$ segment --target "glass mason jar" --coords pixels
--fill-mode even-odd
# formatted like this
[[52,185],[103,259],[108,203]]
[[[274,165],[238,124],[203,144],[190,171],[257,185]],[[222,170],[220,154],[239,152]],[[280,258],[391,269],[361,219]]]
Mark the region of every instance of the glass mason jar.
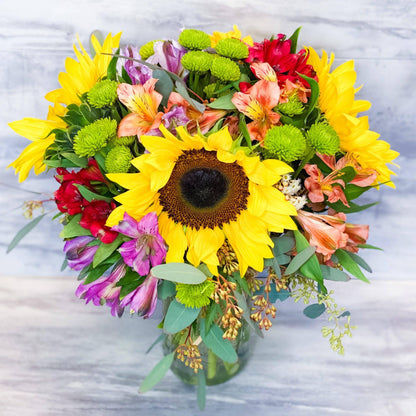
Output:
[[[250,327],[244,319],[242,319],[238,335],[231,343],[237,353],[238,359],[235,363],[229,363],[224,361],[207,348],[205,344],[201,342],[198,347],[207,385],[214,385],[224,383],[233,377],[243,369],[247,363],[251,355],[254,345],[255,338]],[[172,372],[185,383],[194,385],[198,384],[198,376],[193,369],[188,366],[175,356],[175,358],[171,366]],[[176,350],[180,343],[177,334],[168,334],[163,343],[163,350],[165,356]]]

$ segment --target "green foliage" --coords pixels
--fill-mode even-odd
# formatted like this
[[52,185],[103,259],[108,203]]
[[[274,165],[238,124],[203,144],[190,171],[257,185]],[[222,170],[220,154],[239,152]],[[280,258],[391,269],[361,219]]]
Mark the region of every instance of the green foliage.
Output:
[[176,333],[187,327],[192,324],[198,316],[201,308],[189,308],[174,299],[170,304],[168,309],[164,320],[164,324],[163,328],[166,333]]
[[341,281],[348,281],[351,279],[350,278],[347,274],[340,270],[335,268],[324,265],[320,265],[320,266],[324,280]]
[[295,54],[296,53],[298,38],[300,31],[302,28],[303,27],[298,27],[290,37],[289,40],[291,40],[291,47],[290,52],[291,54]]
[[123,242],[124,238],[120,233],[113,242],[107,244],[102,242],[100,243],[99,247],[96,252],[93,259],[93,267],[97,266],[110,256]]
[[224,95],[216,99],[212,102],[207,104],[207,106],[214,109],[235,110],[236,108],[234,104],[233,104],[231,100],[232,98],[234,93]]
[[213,301],[210,305],[205,308],[206,312],[205,317],[205,325],[206,331],[210,331],[209,330],[214,322],[216,320],[222,315],[222,311],[220,305]]
[[291,261],[286,269],[284,274],[286,275],[290,275],[294,273],[310,259],[315,252],[316,248],[312,246],[308,246],[303,250],[298,253]]
[[[116,72],[118,56],[114,56],[111,60],[107,70],[107,78],[114,81],[116,80]],[[120,49],[119,47],[115,53],[117,55],[118,55],[120,51]]]
[[145,354],[147,354],[159,343],[165,340],[167,336],[167,335],[163,333],[159,335],[159,336],[151,345],[146,351]]
[[308,317],[308,318],[315,319],[320,316],[325,312],[326,308],[324,304],[321,304],[317,303],[307,306],[303,311],[304,315]]
[[235,290],[234,295],[237,301],[238,306],[243,310],[243,318],[259,337],[264,338],[264,336],[257,323],[253,321],[250,317],[250,311],[245,296],[237,291],[236,292]]
[[158,79],[158,80],[155,86],[155,90],[161,94],[163,96],[161,104],[164,106],[167,106],[169,97],[171,93],[173,90],[174,85],[171,78],[170,77],[167,73],[168,72],[158,69],[160,70],[154,70],[152,74],[153,79]]
[[172,282],[167,280],[161,280],[160,284],[159,284],[157,289],[158,293],[158,298],[162,300],[166,300],[167,298],[175,296],[176,291],[176,287],[175,283]]
[[8,246],[7,250],[7,254],[8,253],[13,250],[26,235],[35,228],[44,217],[47,214],[42,214],[35,218],[23,227],[16,235]]
[[81,218],[81,214],[77,214],[70,218],[69,220],[59,235],[62,239],[66,239],[73,238],[79,236],[91,235],[91,232],[80,225],[79,222]]
[[197,375],[198,377],[197,399],[198,405],[200,410],[202,411],[205,409],[206,395],[206,380],[204,371],[200,370],[199,370]]
[[335,254],[339,262],[343,267],[346,270],[352,274],[359,279],[367,283],[370,283],[368,279],[365,276],[359,267],[356,261],[351,257],[349,252],[345,250],[341,249],[336,249]]
[[173,282],[191,284],[197,284],[201,283],[206,280],[207,276],[201,271],[197,268],[189,264],[183,263],[173,263],[163,264],[159,265],[152,268],[152,275],[160,279],[168,280]]
[[341,201],[336,201],[338,202],[332,203],[327,202],[327,205],[331,208],[332,208],[337,212],[342,212],[347,214],[349,213],[353,213],[362,211],[371,207],[378,204],[378,202],[371,203],[360,206],[352,202],[349,202],[349,207],[345,206]]
[[200,334],[205,345],[215,353],[218,357],[224,361],[231,363],[235,363],[238,359],[238,357],[230,341],[223,338],[223,332],[219,326],[213,324],[210,329],[206,333],[205,324],[205,320],[201,318],[200,325]]
[[175,352],[172,352],[164,357],[151,371],[144,380],[141,384],[139,390],[140,393],[144,393],[152,388],[162,380],[166,373],[169,369],[173,361],[175,356]]
[[104,196],[105,195],[98,194],[92,191],[83,185],[79,184],[74,184],[78,189],[83,197],[89,202],[93,201],[94,200],[102,200],[107,202],[111,202],[112,198]]

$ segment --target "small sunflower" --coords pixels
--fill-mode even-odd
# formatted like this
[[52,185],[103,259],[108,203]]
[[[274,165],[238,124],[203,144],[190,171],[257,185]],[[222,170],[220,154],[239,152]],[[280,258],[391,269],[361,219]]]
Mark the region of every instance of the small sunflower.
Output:
[[395,164],[391,162],[400,154],[392,149],[387,142],[379,139],[379,134],[369,130],[368,117],[357,117],[358,113],[368,110],[372,104],[368,101],[362,100],[355,100],[355,93],[360,89],[354,87],[356,79],[356,73],[354,69],[354,61],[348,61],[331,71],[331,67],[334,60],[334,53],[329,57],[324,50],[321,59],[313,48],[309,47],[308,51],[309,55],[308,64],[312,65],[318,77],[320,90],[319,101],[319,106],[329,123],[339,136],[341,150],[347,153],[365,169],[374,169],[377,173],[377,182],[384,183],[394,188],[394,184],[390,180],[390,176],[396,174],[388,168],[386,164]]
[[129,190],[115,198],[121,204],[111,214],[106,225],[112,226],[117,224],[126,212],[138,221],[146,214],[153,211],[157,213],[160,233],[169,246],[166,262],[183,262],[185,254],[188,261],[195,266],[205,263],[213,274],[217,274],[218,259],[217,252],[227,239],[238,259],[241,275],[245,274],[249,266],[258,271],[263,269],[264,259],[273,257],[271,249],[273,243],[269,235],[270,231],[280,233],[287,229],[297,229],[290,215],[296,215],[296,210],[274,186],[282,175],[293,170],[282,161],[272,159],[263,161],[257,156],[249,157],[241,150],[234,154],[231,150],[233,142],[228,130],[224,128],[206,138],[200,135],[191,135],[182,127],[176,128],[178,139],[161,125],[164,137],[142,136],[141,142],[149,152],[131,161],[140,173],[108,174],[108,178]]

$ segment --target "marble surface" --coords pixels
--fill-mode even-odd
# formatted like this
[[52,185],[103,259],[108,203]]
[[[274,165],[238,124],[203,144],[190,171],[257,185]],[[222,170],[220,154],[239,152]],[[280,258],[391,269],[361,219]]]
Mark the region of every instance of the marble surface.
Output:
[[158,321],[154,319],[146,321],[127,316],[120,319],[112,317],[106,307],[86,306],[73,295],[77,283],[68,277],[28,277],[2,276],[0,291],[0,363],[0,415],[5,416],[62,416],[77,415],[102,416],[135,416],[140,415],[171,416],[203,414],[209,415],[244,416],[251,414],[297,416],[413,416],[416,408],[416,360],[415,349],[416,283],[408,281],[389,282],[379,281],[369,285],[356,281],[338,285],[338,300],[340,305],[347,305],[353,316],[353,324],[357,326],[352,339],[346,339],[346,356],[340,356],[330,350],[327,340],[321,337],[320,328],[327,323],[325,316],[312,321],[302,315],[302,306],[289,300],[279,305],[276,323],[263,339],[257,339],[254,353],[245,370],[226,384],[207,387],[207,404],[205,414],[197,409],[195,387],[185,385],[170,372],[154,389],[144,394],[138,394],[138,385],[161,357],[161,347],[157,346],[146,356],[145,352],[159,333],[155,327]]
[[336,287],[337,300],[353,313],[353,321],[358,327],[352,340],[347,341],[345,358],[334,354],[320,334],[322,319],[311,321],[302,315],[302,307],[288,301],[281,306],[276,324],[265,339],[257,343],[256,352],[245,372],[226,385],[209,388],[206,414],[231,415],[293,415],[410,416],[415,414],[416,324],[414,300],[416,293],[414,244],[416,231],[415,210],[416,202],[414,169],[416,154],[415,94],[412,87],[416,84],[416,3],[412,0],[351,0],[347,3],[339,0],[283,0],[276,2],[261,0],[160,1],[124,0],[121,4],[108,0],[37,0],[16,0],[0,2],[0,265],[0,415],[98,415],[198,415],[194,389],[183,385],[171,374],[154,390],[142,395],[136,393],[139,383],[158,360],[162,351],[157,348],[146,357],[143,353],[158,334],[155,320],[142,321],[134,318],[113,319],[107,309],[84,304],[73,295],[77,284],[71,270],[58,274],[63,258],[59,224],[47,220],[7,256],[5,251],[14,234],[27,223],[19,210],[24,200],[49,198],[56,187],[51,173],[37,177],[32,174],[21,186],[8,166],[29,142],[9,130],[6,123],[28,116],[43,118],[47,112],[45,93],[58,87],[57,74],[63,70],[65,57],[74,55],[71,46],[78,34],[86,46],[92,30],[123,32],[123,42],[142,44],[154,38],[177,37],[181,27],[228,31],[235,22],[243,32],[258,41],[275,33],[290,33],[302,25],[300,43],[335,52],[336,65],[354,58],[358,74],[357,84],[365,86],[357,95],[374,103],[369,113],[371,127],[401,153],[395,191],[387,187],[367,193],[361,203],[382,202],[372,209],[349,217],[350,222],[370,224],[370,244],[384,247],[385,252],[369,251],[362,255],[373,268],[372,285],[353,282]]

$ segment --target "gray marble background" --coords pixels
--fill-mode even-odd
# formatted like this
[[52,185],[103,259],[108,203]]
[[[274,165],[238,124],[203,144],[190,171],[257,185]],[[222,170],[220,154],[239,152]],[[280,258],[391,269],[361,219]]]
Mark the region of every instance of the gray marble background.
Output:
[[416,415],[415,378],[416,362],[414,253],[415,231],[415,176],[412,169],[415,165],[416,47],[416,6],[414,0],[282,1],[215,0],[207,1],[102,1],[3,0],[0,5],[0,332],[0,415],[173,415],[197,413],[193,389],[182,385],[171,374],[153,391],[138,397],[137,386],[161,354],[157,348],[147,359],[142,353],[157,335],[156,322],[125,318],[118,320],[111,317],[106,309],[83,305],[73,294],[77,284],[71,271],[59,273],[63,245],[58,235],[61,226],[47,220],[14,251],[6,256],[5,250],[14,235],[26,222],[19,209],[23,201],[37,197],[29,191],[43,192],[46,199],[56,188],[51,175],[31,176],[21,186],[8,166],[29,142],[13,133],[6,123],[25,117],[46,117],[48,103],[43,98],[46,92],[58,87],[57,75],[64,67],[64,58],[73,54],[71,46],[78,34],[86,46],[91,31],[98,29],[105,33],[123,31],[122,41],[140,44],[159,37],[176,38],[181,27],[228,31],[234,23],[258,41],[275,33],[291,33],[299,26],[303,26],[299,43],[334,52],[337,64],[354,58],[358,74],[357,85],[364,84],[358,96],[371,101],[370,126],[401,153],[395,190],[386,187],[369,192],[361,202],[381,201],[376,207],[350,217],[349,222],[370,224],[370,244],[384,247],[385,252],[371,251],[363,255],[373,268],[372,285],[355,282],[337,286],[337,297],[353,314],[353,322],[359,326],[355,336],[347,345],[347,357],[338,357],[319,334],[325,318],[313,322],[303,317],[300,306],[286,302],[281,308],[281,315],[265,340],[259,340],[256,353],[246,372],[227,385],[209,389],[207,412],[224,415],[260,413],[266,415]]

